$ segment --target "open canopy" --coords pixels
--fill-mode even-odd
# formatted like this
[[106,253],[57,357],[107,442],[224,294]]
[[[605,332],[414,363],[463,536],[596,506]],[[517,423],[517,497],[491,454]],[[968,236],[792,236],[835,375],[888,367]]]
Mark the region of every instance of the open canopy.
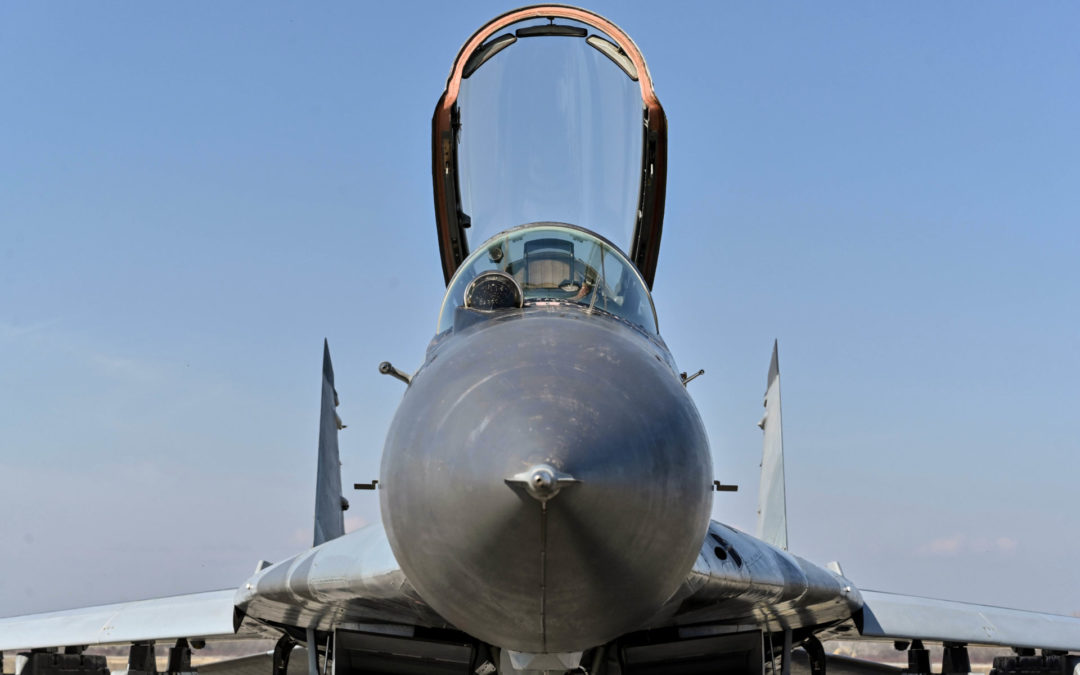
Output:
[[569,222],[602,235],[627,255],[650,288],[654,277],[662,224],[666,161],[666,121],[640,51],[623,31],[599,15],[569,6],[537,5],[501,14],[476,32],[460,50],[433,119],[433,172],[436,214],[442,264],[447,284],[472,247],[509,228],[536,221]]

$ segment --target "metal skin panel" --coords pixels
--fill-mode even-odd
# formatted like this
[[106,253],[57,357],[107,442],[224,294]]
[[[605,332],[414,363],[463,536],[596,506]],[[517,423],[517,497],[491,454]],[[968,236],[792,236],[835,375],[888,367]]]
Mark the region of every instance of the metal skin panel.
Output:
[[765,399],[765,413],[759,424],[763,431],[763,448],[761,465],[757,530],[757,538],[787,551],[786,485],[784,465],[780,377],[778,362],[778,344],[774,341]]
[[381,524],[372,524],[257,572],[241,589],[236,598],[238,608],[250,617],[261,621],[327,632],[344,623],[371,622],[442,628],[448,624],[421,600],[401,571],[391,551]]
[[[421,597],[456,627],[489,643],[516,651],[533,653],[582,651],[640,627],[684,581],[702,545],[711,503],[711,463],[702,422],[663,346],[622,320],[573,304],[505,310],[440,339],[407,391],[388,434],[380,477],[383,519],[397,560]],[[544,503],[505,481],[541,463],[578,480]]]
[[863,591],[864,607],[855,620],[860,633],[864,637],[899,639],[915,639],[1068,651],[1080,651],[1080,618],[1048,614],[872,591]]
[[93,645],[176,638],[181,636],[193,638],[233,637],[236,632],[234,602],[235,590],[218,591],[107,605],[0,619],[0,651],[40,648],[71,645]]
[[758,626],[771,631],[825,626],[848,619],[863,605],[859,591],[846,578],[723,524],[713,521],[695,564],[685,582],[649,625],[653,626],[715,623]]
[[343,501],[338,441],[340,421],[335,409],[339,403],[334,383],[334,376],[328,343],[325,339],[322,372],[321,403],[317,464],[316,503],[314,522],[314,546],[344,535]]

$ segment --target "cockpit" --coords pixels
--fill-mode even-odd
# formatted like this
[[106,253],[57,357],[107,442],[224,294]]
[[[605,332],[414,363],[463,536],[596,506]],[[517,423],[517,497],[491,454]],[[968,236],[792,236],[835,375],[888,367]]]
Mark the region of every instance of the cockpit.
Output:
[[[440,312],[438,333],[453,329],[457,307],[489,309],[485,304],[491,296],[490,281],[510,289],[501,306],[526,306],[572,304],[620,318],[655,336],[658,332],[657,320],[650,293],[639,271],[614,245],[589,231],[566,224],[534,223],[500,233],[476,249],[460,266],[451,280]],[[500,290],[499,297],[506,295]]]

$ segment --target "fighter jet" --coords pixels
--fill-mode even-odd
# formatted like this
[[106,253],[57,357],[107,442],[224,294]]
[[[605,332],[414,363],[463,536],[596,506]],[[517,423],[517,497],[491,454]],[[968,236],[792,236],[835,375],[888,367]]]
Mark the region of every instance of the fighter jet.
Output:
[[0,619],[0,650],[21,650],[20,675],[101,673],[104,662],[83,652],[88,645],[130,644],[128,672],[153,672],[154,643],[170,641],[168,673],[191,672],[191,649],[212,638],[273,637],[278,643],[265,668],[284,675],[294,646],[306,646],[309,673],[605,674],[789,672],[796,647],[806,651],[814,675],[831,667],[821,641],[832,638],[890,640],[907,653],[910,674],[932,672],[926,641],[945,644],[941,673],[969,672],[968,644],[1012,646],[1017,656],[995,662],[995,673],[1069,673],[1080,666],[1080,619],[863,590],[835,564],[819,566],[788,551],[778,351],[775,344],[767,378],[758,529],[755,536],[710,519],[713,496],[727,487],[714,479],[705,427],[687,388],[694,376],[680,371],[661,336],[651,293],[659,258],[667,167],[667,123],[644,58],[634,42],[614,23],[585,9],[541,4],[501,14],[470,35],[454,62],[431,125],[434,204],[446,293],[422,367],[410,375],[385,362],[379,369],[406,385],[385,443],[379,479],[361,487],[378,490],[383,522],[346,534],[338,446],[337,394],[328,346],[324,350],[314,547],[275,564],[263,563],[236,589]]

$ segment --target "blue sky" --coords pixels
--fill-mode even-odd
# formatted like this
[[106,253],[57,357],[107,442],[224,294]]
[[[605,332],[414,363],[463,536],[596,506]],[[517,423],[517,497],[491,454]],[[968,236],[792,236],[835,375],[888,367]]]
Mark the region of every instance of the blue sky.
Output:
[[[341,434],[344,483],[376,478],[382,442],[403,386],[375,372],[382,359],[412,371],[433,333],[443,290],[430,195],[430,118],[452,60],[468,33],[509,4],[176,4],[0,3],[0,326],[0,615],[239,585],[261,559],[280,560],[310,543],[322,338],[329,337],[347,430]],[[681,4],[658,12],[655,4],[600,2],[589,5],[626,28],[646,55],[670,124],[667,217],[655,294],[662,332],[682,369],[708,371],[690,386],[711,435],[716,477],[742,489],[716,497],[715,518],[753,530],[762,398],[772,339],[780,338],[791,547],[819,564],[836,559],[859,586],[1067,613],[1080,610],[1075,476],[1080,468],[1080,318],[1080,41],[1080,8],[1063,2]],[[379,518],[374,494],[354,493],[351,525]]]

